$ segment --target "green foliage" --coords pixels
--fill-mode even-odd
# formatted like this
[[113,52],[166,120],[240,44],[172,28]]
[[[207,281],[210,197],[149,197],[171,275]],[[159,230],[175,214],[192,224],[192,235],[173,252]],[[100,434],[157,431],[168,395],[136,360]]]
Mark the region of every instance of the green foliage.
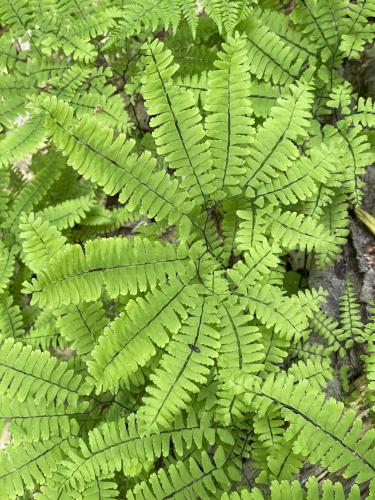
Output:
[[[344,393],[353,379],[352,357],[362,358],[366,378],[365,394],[371,419],[374,411],[375,331],[350,279],[346,278],[335,319],[323,312],[326,291],[302,288],[303,276],[290,267],[297,251],[304,255],[307,273],[312,261],[321,268],[335,263],[349,234],[349,209],[361,206],[366,166],[372,162],[371,136],[374,125],[374,100],[357,95],[342,68],[351,59],[360,59],[373,34],[374,0],[299,0],[295,2],[224,0],[184,0],[0,0],[0,236],[0,431],[12,441],[0,450],[0,499],[68,500],[194,498],[251,499],[356,499],[375,496],[375,432],[342,402],[326,396],[334,378],[344,380]],[[335,480],[319,481],[312,473],[305,483],[294,480],[315,463]],[[256,487],[245,488],[249,465]],[[343,478],[352,482],[344,491]]]

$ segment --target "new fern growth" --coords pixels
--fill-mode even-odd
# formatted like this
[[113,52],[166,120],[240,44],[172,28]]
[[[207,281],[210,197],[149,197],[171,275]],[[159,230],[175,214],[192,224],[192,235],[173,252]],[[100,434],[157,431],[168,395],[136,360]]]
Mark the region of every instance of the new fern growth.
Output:
[[[317,464],[339,478],[350,478],[353,484],[348,498],[355,499],[365,490],[375,498],[375,434],[341,402],[326,396],[326,388],[335,375],[335,361],[360,348],[368,381],[368,402],[373,406],[375,340],[373,326],[367,324],[353,285],[348,278],[340,302],[340,319],[328,317],[320,308],[327,292],[297,286],[288,265],[291,254],[299,250],[322,267],[335,263],[349,234],[349,207],[361,205],[364,173],[373,156],[374,103],[357,94],[341,72],[343,61],[360,57],[373,36],[374,0],[298,0],[288,8],[279,1],[204,0],[199,11],[195,1],[168,0],[0,0],[0,89],[0,206],[1,242],[0,251],[0,419],[3,436],[11,436],[0,457],[0,499],[33,498],[37,500],[211,498],[234,499],[345,498],[342,483],[328,480],[322,484],[312,475],[304,486],[295,480],[305,463]],[[252,481],[246,485],[246,468],[252,467]]]

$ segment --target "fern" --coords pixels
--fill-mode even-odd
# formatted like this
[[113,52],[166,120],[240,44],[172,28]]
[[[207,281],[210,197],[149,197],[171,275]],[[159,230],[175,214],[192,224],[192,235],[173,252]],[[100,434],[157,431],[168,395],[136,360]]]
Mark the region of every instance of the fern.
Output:
[[[353,282],[347,276],[340,298],[306,287],[310,273],[336,263],[350,234],[351,209],[357,213],[366,191],[364,175],[373,153],[374,104],[362,88],[346,80],[351,59],[363,60],[373,36],[374,0],[299,0],[295,2],[224,0],[123,0],[0,0],[0,209],[0,431],[11,440],[0,451],[0,498],[51,500],[139,498],[325,499],[375,497],[374,431],[371,427],[374,398],[374,329]],[[364,392],[369,409],[362,424],[346,395],[349,382],[362,373],[353,362],[363,360]],[[342,401],[328,397],[336,380],[343,383]],[[336,318],[324,313],[323,301],[338,302]]]
[[23,346],[20,342],[14,343],[13,339],[9,338],[4,340],[2,344],[0,354],[1,364],[2,382],[0,390],[3,395],[5,392],[8,397],[16,397],[21,403],[31,396],[37,399],[45,397],[50,401],[56,398],[57,401],[62,401],[67,398],[73,402],[76,402],[80,393],[80,377],[74,374],[73,370],[69,370],[66,363],[58,363],[56,359],[45,352],[33,350],[28,346]]

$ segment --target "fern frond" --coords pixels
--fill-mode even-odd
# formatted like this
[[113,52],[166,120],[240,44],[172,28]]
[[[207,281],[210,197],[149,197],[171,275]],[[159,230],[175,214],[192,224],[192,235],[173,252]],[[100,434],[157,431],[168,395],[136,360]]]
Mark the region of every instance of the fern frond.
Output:
[[263,368],[263,339],[257,327],[250,324],[250,321],[254,318],[249,314],[244,314],[244,305],[241,301],[237,301],[234,297],[231,297],[221,303],[220,330],[220,347],[218,361],[218,378],[223,381],[233,378],[238,374],[243,373],[257,373]]
[[204,0],[202,3],[206,12],[214,21],[217,25],[220,33],[222,32],[223,28],[228,35],[231,36],[236,26],[243,16],[244,17],[248,12],[248,8],[244,0]]
[[365,98],[361,96],[358,100],[355,111],[352,113],[348,119],[355,125],[361,125],[367,128],[375,128],[375,103],[371,97]]
[[169,467],[166,472],[163,468],[157,473],[150,476],[149,481],[140,483],[131,491],[129,491],[128,496],[129,500],[148,500],[160,498],[172,498],[178,495],[188,498],[200,497],[205,498],[212,496],[218,495],[229,488],[232,481],[240,479],[239,468],[239,460],[234,457],[226,457],[224,450],[220,446],[216,451],[212,460],[206,452],[204,452],[197,456],[191,457],[186,461],[179,461]]
[[357,301],[358,300],[352,283],[348,277],[345,281],[345,287],[340,298],[340,328],[338,337],[341,342],[344,343],[347,349],[355,343],[363,343],[368,341],[368,332],[361,318],[360,306]]
[[197,202],[203,202],[206,196],[215,190],[214,177],[211,170],[212,160],[201,121],[201,116],[192,94],[174,85],[172,77],[179,67],[173,61],[172,53],[163,46],[161,42],[156,40],[144,46],[146,67],[143,79],[142,93],[145,97],[148,113],[152,116],[150,124],[154,128],[153,134],[159,155],[165,155],[166,160],[175,171],[176,175],[182,176],[181,187],[189,190],[189,197]]
[[33,326],[30,330],[27,336],[21,340],[35,348],[39,348],[43,350],[54,349],[58,347],[63,348],[64,346],[63,340],[56,326],[56,320],[51,311],[47,310],[43,310],[38,316]]
[[304,64],[306,63],[309,56],[306,51],[293,44],[289,44],[280,37],[274,32],[270,30],[268,26],[261,23],[255,16],[251,15],[242,23],[242,27],[247,37],[249,50],[248,55],[250,68],[250,72],[256,76],[259,80],[263,80],[267,82],[271,80],[276,85],[283,85],[291,83],[302,73]]
[[115,237],[104,239],[97,239],[86,242],[84,253],[80,245],[69,245],[58,254],[45,268],[40,270],[38,274],[27,287],[33,294],[33,303],[38,302],[41,307],[60,307],[64,305],[94,301],[100,297],[103,287],[112,298],[129,293],[134,296],[140,291],[156,288],[157,283],[165,281],[167,276],[172,277],[178,274],[184,274],[189,267],[189,253],[186,245],[175,246],[159,242],[155,242],[137,237],[133,239]]
[[12,129],[6,134],[5,138],[0,141],[0,167],[3,168],[9,165],[12,161],[24,159],[27,155],[35,153],[40,147],[45,137],[45,131],[43,127],[44,116],[37,115],[26,120],[28,121]]
[[328,383],[333,377],[333,369],[328,359],[313,359],[315,360],[308,359],[305,361],[301,361],[292,364],[288,370],[288,374],[294,377],[296,381],[300,381],[307,380],[310,385],[317,389],[326,387]]
[[12,296],[5,293],[0,298],[0,333],[4,338],[9,337],[15,339],[23,336],[24,332],[23,323],[23,319],[20,308],[17,304],[14,304]]
[[281,251],[277,244],[260,243],[252,246],[244,256],[244,262],[240,261],[234,265],[232,269],[228,270],[227,273],[230,278],[237,287],[240,292],[246,291],[258,282],[273,269],[277,268],[280,262],[279,256],[278,256]]
[[53,226],[44,220],[32,213],[27,218],[25,214],[20,220],[20,238],[23,250],[22,257],[25,263],[32,271],[37,272],[45,267],[56,255],[64,246],[66,242],[66,238]]
[[244,172],[243,159],[248,153],[247,145],[252,134],[252,111],[250,97],[250,80],[248,69],[245,39],[238,35],[233,38],[229,38],[223,46],[223,51],[218,53],[218,59],[215,63],[215,70],[208,74],[207,91],[204,108],[209,113],[205,121],[206,134],[210,141],[215,176],[220,180],[220,190],[227,186],[231,192],[235,190],[234,186],[238,184],[241,176]]
[[337,245],[336,249],[331,248],[329,252],[317,256],[317,263],[322,266],[333,264],[341,247],[346,243],[349,232],[349,223],[348,202],[345,194],[336,194],[333,192],[330,202],[317,211],[318,214],[321,209],[321,215],[318,222],[328,228],[331,236]]
[[[343,483],[337,482],[333,483],[328,478],[320,483],[318,478],[314,476],[310,476],[305,485],[306,491],[298,480],[290,482],[285,480],[280,481],[274,480],[271,482],[269,500],[283,500],[289,498],[295,500],[342,500],[346,498],[348,500],[361,500],[361,498],[366,498],[370,500],[368,496],[363,497],[357,484],[352,485],[347,495]],[[241,493],[236,492],[229,494],[224,494],[220,500],[265,500],[265,498],[258,488],[253,488],[250,490],[241,490]]]
[[73,370],[68,370],[68,365],[64,362],[60,362],[45,351],[34,350],[29,346],[23,346],[20,342],[14,343],[14,339],[8,338],[3,341],[0,350],[0,374],[1,380],[0,393],[5,394],[10,398],[16,397],[20,403],[29,398],[33,398],[37,401],[45,397],[49,402],[56,398],[57,403],[67,399],[73,404],[77,403],[80,392],[80,383],[81,377],[74,374]]
[[250,148],[250,154],[247,160],[247,172],[244,187],[251,198],[252,190],[261,182],[268,182],[273,178],[277,176],[280,170],[285,171],[299,156],[298,150],[293,142],[299,137],[306,137],[310,125],[312,98],[311,87],[306,84],[290,85],[290,92],[278,99],[269,116],[258,133]]
[[338,128],[338,133],[343,140],[343,144],[346,150],[343,161],[346,166],[345,179],[344,184],[346,192],[349,193],[349,200],[352,200],[354,204],[359,205],[363,195],[363,181],[362,177],[365,172],[365,168],[370,162],[370,158],[371,154],[370,149],[370,145],[367,141],[367,137],[362,132],[361,127],[356,126],[347,130]]
[[124,470],[128,476],[136,476],[143,468],[147,468],[150,463],[160,457],[169,455],[170,446],[173,445],[177,456],[182,456],[186,449],[202,448],[205,443],[213,443],[217,435],[222,436],[223,441],[232,444],[234,439],[226,429],[216,428],[209,415],[204,415],[200,421],[192,411],[185,418],[179,417],[171,428],[160,433],[153,433],[144,437],[140,432],[138,422],[134,414],[125,419],[106,423],[90,432],[88,445],[80,439],[80,453],[74,453],[69,454],[70,461],[67,461],[66,466],[59,491],[73,489],[82,490],[86,483],[103,474],[113,473],[118,470]]
[[238,249],[242,251],[246,251],[254,245],[258,243],[263,244],[267,242],[266,234],[267,226],[267,222],[265,216],[266,211],[257,209],[254,205],[249,204],[246,210],[241,208],[237,211],[237,215],[240,220],[239,225],[235,239]]
[[258,482],[267,482],[273,479],[282,480],[290,480],[297,475],[303,464],[303,457],[294,453],[293,450],[293,442],[289,442],[284,439],[282,439],[272,447],[267,455],[266,463],[267,471],[263,471],[257,478]]
[[248,301],[248,305],[249,311],[257,317],[261,323],[268,328],[274,327],[275,332],[288,339],[294,338],[299,341],[308,324],[308,320],[306,314],[295,299],[283,296],[278,287],[267,285],[262,286],[257,284],[250,289],[244,296]]
[[81,197],[67,200],[59,204],[53,206],[49,206],[42,210],[36,213],[36,216],[41,218],[54,226],[59,230],[70,228],[82,221],[94,206],[95,203],[91,195],[85,195]]
[[9,281],[14,271],[15,261],[15,248],[7,248],[4,243],[0,240],[0,292],[2,292],[8,287]]
[[[311,150],[311,157],[300,157],[290,166],[286,172],[280,172],[278,176],[273,179],[269,182],[262,182],[254,191],[254,201],[259,207],[263,207],[265,201],[272,204],[276,205],[280,203],[284,205],[295,204],[312,196],[318,191],[321,183],[326,183],[329,178],[338,166],[329,158],[331,151],[326,148],[322,148],[322,150]],[[249,188],[248,193],[252,192]]]
[[30,20],[31,20],[32,14],[30,3],[26,0],[1,0],[0,5],[0,16],[2,23],[6,24],[12,27],[12,31],[19,36],[25,36],[27,31]]
[[282,92],[280,88],[269,84],[269,82],[265,82],[259,81],[254,78],[251,82],[250,93],[251,102],[253,110],[255,117],[259,117],[264,118],[268,117],[272,108],[276,103],[276,101],[280,96]]
[[64,438],[53,438],[48,441],[35,443],[23,443],[19,446],[9,445],[2,453],[0,457],[0,483],[1,491],[10,499],[16,499],[17,496],[22,495],[28,490],[33,490],[37,484],[44,484],[57,470],[59,466],[62,462],[65,454],[70,447],[73,439],[66,437]]
[[270,223],[270,232],[273,238],[284,248],[298,248],[302,250],[306,249],[310,251],[314,250],[318,252],[338,252],[339,248],[336,242],[326,230],[324,226],[317,224],[313,218],[292,212],[287,211],[283,212],[278,208],[269,213],[266,217]]
[[279,409],[275,407],[270,407],[265,415],[260,416],[256,415],[254,416],[253,425],[254,431],[258,440],[263,444],[261,445],[267,448],[274,447],[277,443],[283,440],[283,435],[285,431],[284,427],[285,423],[281,417]]
[[43,399],[36,404],[32,399],[28,399],[21,404],[17,399],[10,399],[6,397],[2,397],[0,401],[0,421],[10,421],[10,425],[9,430],[12,435],[12,443],[18,445],[21,443],[36,443],[39,441],[46,441],[54,437],[59,437],[64,438],[70,435],[75,435],[78,431],[77,422],[73,419],[81,414],[86,416],[87,404],[82,404],[78,406],[70,406],[66,407],[64,403],[46,403]]
[[193,394],[199,391],[199,387],[207,382],[208,375],[217,355],[219,333],[217,329],[218,320],[217,316],[216,301],[209,297],[202,297],[194,308],[186,310],[188,317],[183,321],[181,329],[166,347],[166,353],[162,355],[159,364],[150,377],[152,384],[146,388],[147,395],[143,398],[143,403],[138,412],[142,424],[147,431],[166,428],[173,421],[175,416],[189,405]]
[[7,219],[3,224],[3,228],[11,230],[11,229],[15,230],[18,225],[19,219],[22,213],[31,211],[44,197],[53,184],[59,177],[62,173],[62,169],[56,168],[51,169],[47,166],[40,169],[34,177],[28,182],[24,186],[14,201],[9,210]]
[[125,380],[137,370],[138,366],[143,366],[150,358],[156,354],[156,347],[163,348],[168,344],[170,334],[177,334],[181,326],[181,319],[186,319],[187,315],[184,306],[195,304],[197,295],[196,286],[191,285],[191,276],[183,280],[171,280],[170,285],[164,285],[148,294],[144,298],[140,297],[128,303],[124,312],[105,330],[92,354],[93,360],[88,362],[89,370],[97,381],[97,386],[101,385],[108,388],[113,387],[121,380]]
[[372,337],[368,344],[366,356],[363,357],[365,364],[366,375],[368,382],[368,394],[371,406],[374,412],[375,408],[375,400],[374,396],[375,392],[375,341]]
[[306,382],[295,385],[294,378],[278,376],[277,381],[272,374],[265,382],[258,396],[255,396],[254,404],[261,413],[271,404],[280,405],[282,416],[290,423],[285,435],[286,440],[294,439],[293,452],[307,457],[311,463],[319,463],[333,473],[342,469],[344,477],[349,478],[353,477],[360,484],[374,478],[375,472],[374,445],[374,435],[372,429],[364,434],[362,422],[356,418],[355,411],[344,411],[343,404],[331,398],[326,400],[325,395],[315,390]]
[[131,2],[127,0],[123,5],[126,9],[118,28],[112,36],[114,36],[114,40],[132,36],[141,32],[150,33],[154,31],[159,27],[166,29],[170,27],[175,31],[179,25],[181,13],[179,0],[135,0]]
[[175,222],[191,209],[191,205],[185,203],[186,194],[178,190],[177,182],[170,179],[164,172],[156,171],[156,162],[147,151],[139,157],[131,153],[134,146],[134,140],[127,140],[121,133],[115,140],[113,130],[103,126],[97,118],[83,118],[79,125],[68,128],[71,123],[73,110],[67,104],[53,100],[43,102],[44,108],[51,114],[47,127],[53,135],[55,143],[69,158],[67,162],[82,175],[103,187],[106,193],[113,195],[120,192],[120,202],[127,202],[127,206],[130,211],[137,209],[142,213],[158,221],[166,218],[171,224]]
[[321,52],[321,57],[324,62],[330,58],[337,60],[339,57],[339,46],[344,26],[343,19],[347,12],[348,1],[344,0],[328,0],[327,2],[320,0],[316,2],[313,0],[304,0],[292,11],[291,18],[305,36],[314,43]]
[[284,362],[284,360],[288,355],[288,350],[292,342],[281,335],[276,333],[273,329],[267,329],[263,327],[260,329],[262,336],[262,340],[264,356],[264,371],[267,373],[276,372],[279,370],[279,366]]
[[343,53],[343,55],[349,59],[354,59],[359,58],[364,49],[366,43],[373,41],[374,31],[369,19],[375,15],[375,7],[373,1],[361,0],[354,4],[351,1],[347,6],[348,8],[346,12],[347,17],[340,43],[340,49]]
[[80,223],[81,227],[81,231],[83,235],[83,239],[91,239],[96,236],[107,233],[108,234],[126,225],[134,219],[134,215],[128,210],[126,206],[120,207],[112,210],[108,210],[99,205],[95,205]]
[[105,316],[103,305],[99,300],[94,302],[68,306],[59,312],[56,324],[57,329],[60,331],[62,336],[68,341],[68,345],[78,353],[83,356],[91,353],[109,320]]
[[198,21],[198,12],[197,5],[195,0],[179,0],[179,6],[183,15],[187,22],[192,32],[193,38],[195,38]]

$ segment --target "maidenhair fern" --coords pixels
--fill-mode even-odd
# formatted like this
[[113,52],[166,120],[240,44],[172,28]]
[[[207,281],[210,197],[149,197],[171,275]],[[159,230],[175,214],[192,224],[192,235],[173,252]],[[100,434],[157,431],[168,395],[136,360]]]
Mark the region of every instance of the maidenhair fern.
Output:
[[[0,127],[0,430],[11,438],[0,454],[0,499],[57,500],[221,498],[225,500],[345,499],[375,498],[375,434],[342,402],[327,396],[327,388],[338,375],[337,362],[348,367],[356,355],[364,365],[366,398],[374,416],[375,330],[349,276],[345,281],[335,319],[320,307],[327,294],[323,289],[309,291],[290,268],[291,256],[300,251],[320,268],[335,263],[349,234],[349,209],[360,205],[363,196],[364,174],[373,157],[374,104],[370,97],[359,96],[343,75],[343,63],[361,57],[373,37],[374,0],[299,0],[295,2],[222,0],[127,0],[0,0]],[[312,473],[306,482],[295,481],[300,471],[315,463],[332,477],[321,482]],[[350,478],[350,489],[341,479]]]

